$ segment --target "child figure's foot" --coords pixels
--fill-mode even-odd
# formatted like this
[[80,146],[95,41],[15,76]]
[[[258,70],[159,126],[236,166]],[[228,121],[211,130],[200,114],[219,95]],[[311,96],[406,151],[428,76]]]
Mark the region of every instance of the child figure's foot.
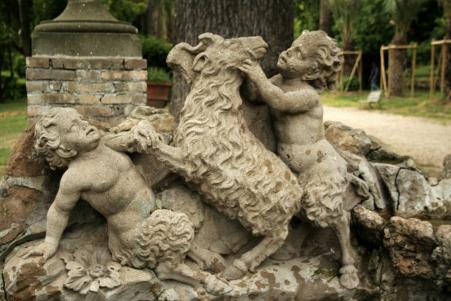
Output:
[[232,286],[226,281],[219,278],[214,275],[208,275],[205,281],[205,288],[208,293],[218,296],[224,295],[232,291]]

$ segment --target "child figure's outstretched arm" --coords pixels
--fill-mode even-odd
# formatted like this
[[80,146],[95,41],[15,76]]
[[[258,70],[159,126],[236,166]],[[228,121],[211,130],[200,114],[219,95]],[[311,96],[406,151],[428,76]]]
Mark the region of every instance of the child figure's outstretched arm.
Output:
[[254,83],[260,95],[265,102],[273,108],[279,111],[293,113],[307,111],[317,105],[319,101],[319,96],[315,89],[303,87],[295,91],[285,92],[280,88],[273,84],[266,76],[258,63],[247,59],[239,69],[246,74],[250,81]]

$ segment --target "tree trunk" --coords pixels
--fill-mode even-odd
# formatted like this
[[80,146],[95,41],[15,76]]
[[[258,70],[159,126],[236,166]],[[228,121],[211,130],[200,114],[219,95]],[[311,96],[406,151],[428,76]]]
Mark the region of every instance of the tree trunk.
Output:
[[[270,46],[262,64],[264,69],[268,76],[275,74],[275,67],[279,53],[289,47],[293,38],[294,1],[290,0],[211,0],[207,1],[195,0],[176,0],[175,4],[175,26],[173,34],[174,43],[187,42],[193,45],[198,43],[198,35],[205,32],[210,32],[222,35],[227,38],[245,36],[262,36]],[[171,113],[177,115],[181,109],[188,90],[180,75],[174,73],[171,103]]]
[[152,16],[153,6],[154,1],[152,0],[148,0],[147,2],[147,6],[146,10],[143,14],[143,23],[142,34],[146,35],[151,35],[151,33],[153,30],[153,25],[152,20],[153,20]]
[[328,0],[320,0],[320,6],[319,25],[319,29],[325,31],[329,36],[331,32],[331,13],[329,5]]
[[32,49],[31,44],[31,37],[30,30],[31,26],[30,21],[30,9],[32,6],[31,0],[18,0],[19,15],[20,23],[20,37],[21,35],[23,53],[26,57],[31,56]]
[[[403,96],[404,87],[404,83],[403,72],[405,68],[407,59],[407,53],[405,49],[389,49],[389,65],[388,63],[389,75],[388,81],[389,89],[389,94],[392,96]],[[394,37],[392,41],[392,45],[404,45],[408,42],[405,36],[406,35],[397,33]]]

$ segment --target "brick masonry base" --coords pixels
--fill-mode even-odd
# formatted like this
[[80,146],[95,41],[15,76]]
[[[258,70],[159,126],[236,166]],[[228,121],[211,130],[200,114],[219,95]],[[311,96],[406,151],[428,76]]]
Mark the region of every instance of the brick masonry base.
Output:
[[135,106],[146,104],[147,63],[146,59],[134,58],[100,57],[63,57],[34,56],[27,58],[27,80],[26,85],[27,91],[29,123],[33,123],[51,108],[56,106],[73,107],[86,117],[94,124],[100,127],[110,127],[123,120],[125,112]]

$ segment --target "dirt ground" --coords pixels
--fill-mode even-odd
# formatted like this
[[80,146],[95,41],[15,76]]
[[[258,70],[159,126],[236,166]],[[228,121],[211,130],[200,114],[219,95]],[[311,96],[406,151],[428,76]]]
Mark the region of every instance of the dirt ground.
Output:
[[443,159],[447,154],[451,153],[451,122],[445,124],[426,119],[415,117],[407,117],[351,108],[346,108],[324,107],[324,121],[339,121],[351,127],[363,129],[366,133],[375,137],[389,149],[399,154],[411,156],[420,168],[424,170],[429,176],[438,176],[442,168]]

